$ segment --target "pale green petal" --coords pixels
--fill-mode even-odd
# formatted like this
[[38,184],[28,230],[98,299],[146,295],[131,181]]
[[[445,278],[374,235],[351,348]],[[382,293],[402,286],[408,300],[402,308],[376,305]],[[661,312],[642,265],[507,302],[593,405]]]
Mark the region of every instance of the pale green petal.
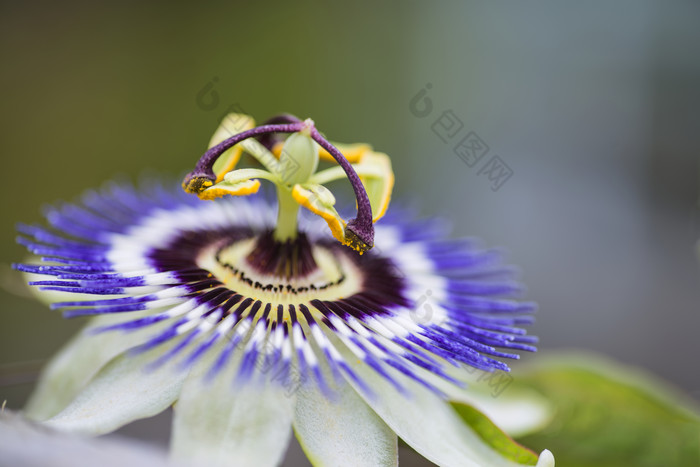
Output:
[[165,321],[143,329],[126,333],[115,331],[102,333],[98,335],[90,334],[92,328],[141,317],[155,311],[130,312],[128,317],[111,315],[101,316],[92,319],[84,329],[76,335],[62,348],[55,354],[42,371],[37,384],[24,410],[28,417],[35,420],[44,420],[57,414],[67,406],[98,371],[111,360],[125,351],[142,343],[169,323]]
[[344,385],[338,389],[338,401],[331,401],[312,384],[307,384],[298,391],[294,419],[294,428],[298,439],[307,456],[314,466],[353,467],[398,466],[397,436],[358,395],[350,386]]
[[57,429],[88,434],[103,434],[113,431],[130,422],[155,415],[163,411],[175,401],[182,387],[186,372],[174,370],[172,366],[166,365],[156,370],[147,370],[146,366],[151,363],[170,348],[173,344],[160,346],[148,352],[133,356],[127,352],[110,361],[64,410],[44,423]]
[[261,467],[278,465],[286,450],[291,433],[291,424],[293,413],[293,398],[286,395],[284,389],[278,386],[246,384],[234,387],[232,380],[237,365],[230,364],[211,382],[204,381],[204,373],[210,364],[210,359],[204,359],[195,368],[185,382],[181,395],[176,405],[171,442],[171,452],[176,460],[209,467],[226,466],[247,467]]

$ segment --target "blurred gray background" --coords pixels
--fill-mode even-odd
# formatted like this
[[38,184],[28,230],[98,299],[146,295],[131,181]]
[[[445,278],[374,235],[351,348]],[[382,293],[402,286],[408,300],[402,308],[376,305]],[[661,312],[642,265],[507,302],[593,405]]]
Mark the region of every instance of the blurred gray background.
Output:
[[[521,266],[529,297],[540,303],[536,333],[543,349],[588,348],[651,371],[700,398],[700,378],[695,359],[700,349],[700,277],[695,245],[700,235],[698,204],[700,134],[700,2],[626,1],[613,2],[384,2],[322,3],[226,2],[204,5],[126,2],[110,6],[76,2],[58,4],[3,2],[0,12],[0,88],[3,92],[0,128],[2,226],[0,240],[2,326],[0,330],[0,397],[12,408],[22,407],[39,366],[80,326],[28,299],[18,277],[8,266],[26,255],[14,242],[14,223],[40,221],[40,205],[74,196],[120,174],[135,178],[147,169],[177,177],[192,167],[226,110],[238,106],[261,120],[281,111],[314,118],[319,128],[336,141],[366,141],[391,155],[397,176],[395,199],[417,202],[423,214],[441,213],[451,219],[456,234],[482,237],[487,244],[506,247],[510,261]],[[471,168],[453,152],[455,143],[472,131],[490,150]],[[167,415],[126,428],[126,434],[167,442]],[[412,98],[429,84],[430,113],[420,117],[409,109]],[[436,133],[446,110],[461,130],[445,143]],[[297,447],[293,448],[286,465],[307,465]],[[505,172],[489,172],[488,165],[500,161]],[[196,96],[209,84],[211,91],[206,102]],[[505,182],[494,175],[513,172]]]

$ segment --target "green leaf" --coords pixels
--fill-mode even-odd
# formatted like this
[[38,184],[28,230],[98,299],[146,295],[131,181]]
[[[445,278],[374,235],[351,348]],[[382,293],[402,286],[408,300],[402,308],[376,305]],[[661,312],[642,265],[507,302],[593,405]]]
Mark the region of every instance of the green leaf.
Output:
[[514,382],[514,387],[526,387],[536,389],[554,405],[555,413],[551,422],[540,431],[517,439],[534,449],[546,447],[554,452],[560,464],[575,467],[600,466],[679,466],[700,465],[700,418],[696,409],[684,400],[683,396],[662,385],[655,379],[598,357],[577,357],[545,359],[529,372],[522,373]]
[[465,423],[470,426],[485,443],[505,457],[520,464],[529,465],[536,465],[539,457],[532,451],[517,443],[507,435],[499,428],[487,417],[475,408],[463,402],[452,402],[451,404],[456,411]]

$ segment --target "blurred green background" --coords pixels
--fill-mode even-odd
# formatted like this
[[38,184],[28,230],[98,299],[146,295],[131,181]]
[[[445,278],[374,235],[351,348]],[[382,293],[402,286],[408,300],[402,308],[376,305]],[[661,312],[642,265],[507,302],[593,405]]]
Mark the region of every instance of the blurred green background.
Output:
[[[700,174],[700,58],[700,3],[629,1],[616,2],[345,2],[224,2],[203,4],[122,2],[109,5],[90,2],[3,2],[0,11],[0,87],[3,91],[0,138],[4,178],[0,187],[3,218],[0,239],[2,325],[0,329],[0,396],[12,409],[22,406],[37,369],[81,324],[64,320],[29,298],[9,264],[25,258],[25,251],[14,243],[14,223],[39,221],[42,204],[75,198],[84,190],[120,175],[134,179],[148,170],[177,178],[193,166],[222,116],[231,108],[243,109],[261,121],[281,111],[312,118],[333,141],[366,141],[391,155],[397,177],[395,199],[417,203],[422,213],[448,216],[458,235],[482,236],[487,244],[507,246],[511,262],[522,266],[529,297],[541,303],[534,329],[546,351],[572,347],[596,350],[653,372],[700,398],[700,377],[694,361],[700,350],[700,285],[695,247],[700,231],[697,203]],[[498,154],[514,174],[495,192],[481,166],[469,167],[430,128],[448,109],[490,147],[486,159]],[[429,83],[433,113],[419,118],[409,111],[410,100]],[[145,422],[131,428],[133,434],[163,440],[167,437]],[[292,452],[287,465],[304,465],[299,452]]]

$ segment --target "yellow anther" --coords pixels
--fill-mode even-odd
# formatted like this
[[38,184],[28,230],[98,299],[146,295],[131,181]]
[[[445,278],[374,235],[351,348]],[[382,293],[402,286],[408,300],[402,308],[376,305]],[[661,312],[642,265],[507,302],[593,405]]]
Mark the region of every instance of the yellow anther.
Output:
[[229,186],[221,184],[198,193],[199,198],[205,200],[212,200],[227,195],[240,196],[244,196],[256,193],[259,189],[261,184],[260,184],[259,180],[249,180]]
[[[297,184],[292,191],[292,195],[295,201],[315,214],[323,218],[327,223],[333,236],[342,243],[346,243],[345,230],[345,222],[339,215],[333,206],[335,200],[327,189],[319,185],[312,187],[304,187]],[[330,194],[332,200],[326,197]]]

